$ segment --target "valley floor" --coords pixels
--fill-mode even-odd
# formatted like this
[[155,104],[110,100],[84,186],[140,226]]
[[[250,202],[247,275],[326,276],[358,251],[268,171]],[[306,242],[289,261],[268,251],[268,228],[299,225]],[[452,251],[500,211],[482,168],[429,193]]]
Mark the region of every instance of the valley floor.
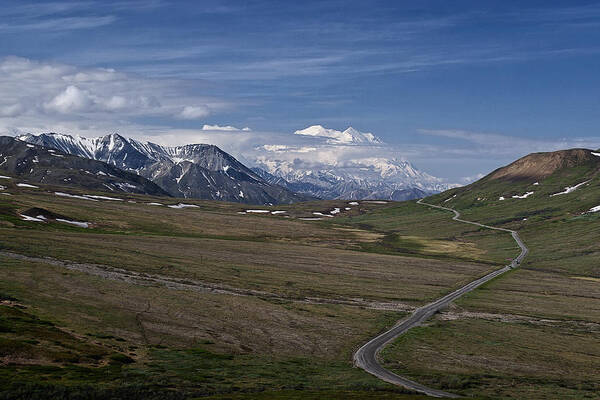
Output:
[[[519,251],[510,236],[453,223],[446,212],[427,209],[413,202],[351,205],[346,202],[315,202],[268,209],[286,214],[250,213],[243,206],[225,203],[185,201],[199,207],[171,208],[147,203],[167,204],[165,199],[131,195],[121,201],[93,201],[55,195],[55,188],[8,188],[12,196],[0,196],[0,393],[0,398],[174,398],[265,399],[330,398],[417,399],[424,398],[383,382],[352,366],[352,353],[369,338],[388,328],[410,311],[502,265]],[[575,274],[536,267],[535,247],[531,245],[533,258],[521,268],[464,297],[430,323],[400,338],[382,353],[386,366],[430,386],[482,398],[551,398],[552,392],[571,398],[592,398],[598,391],[599,352],[600,292],[583,268]],[[34,208],[50,211],[75,221],[90,221],[89,229],[62,223],[24,221],[21,215]],[[345,211],[334,217],[303,221],[318,212],[325,214],[337,207]]]

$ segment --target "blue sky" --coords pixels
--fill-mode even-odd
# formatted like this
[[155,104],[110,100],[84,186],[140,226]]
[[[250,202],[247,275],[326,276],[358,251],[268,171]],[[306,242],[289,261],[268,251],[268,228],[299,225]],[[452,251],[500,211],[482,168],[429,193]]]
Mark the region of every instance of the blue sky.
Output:
[[[0,127],[9,132],[60,130],[89,136],[116,131],[165,143],[212,141],[241,156],[240,142],[252,146],[261,141],[286,143],[294,131],[315,124],[341,130],[349,126],[377,135],[387,143],[385,153],[405,157],[427,172],[455,181],[485,173],[528,152],[578,146],[600,148],[600,2],[580,1],[260,1],[123,1],[34,2],[5,0],[0,15],[0,89],[5,95],[0,105]],[[204,125],[250,127],[252,131],[243,133],[203,130]],[[383,154],[381,149],[364,147],[364,153]]]

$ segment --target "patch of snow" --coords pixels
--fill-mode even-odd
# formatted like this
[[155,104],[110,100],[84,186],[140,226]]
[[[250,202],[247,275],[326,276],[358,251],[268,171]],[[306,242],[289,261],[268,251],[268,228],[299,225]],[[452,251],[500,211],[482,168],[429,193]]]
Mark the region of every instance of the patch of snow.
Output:
[[120,183],[116,183],[116,187],[117,185],[121,190],[126,191],[124,188],[131,189],[137,189],[137,186],[126,182],[118,182]]
[[188,208],[199,208],[199,206],[190,204],[179,203],[176,205],[168,205],[169,208],[179,209]]
[[352,206],[358,206],[359,204],[358,202],[355,201],[347,203]]
[[513,195],[512,198],[520,199],[524,199],[528,197],[534,193],[533,191],[529,192],[524,193],[526,194],[520,195]]
[[277,211],[272,211],[271,214],[274,215],[282,214],[287,212],[288,211],[279,210]]
[[322,218],[299,218],[299,220],[310,221],[316,221],[324,219]]
[[385,201],[365,201],[363,202],[374,204],[386,204],[389,202]]
[[52,153],[51,155],[56,157],[63,158],[65,157],[62,155]]
[[151,202],[146,204],[156,206],[161,206],[164,204],[153,202]]
[[85,196],[93,199],[104,200],[119,201],[123,201],[123,199],[97,195],[90,195],[86,194]]
[[8,193],[0,193],[1,195],[12,196],[12,194]]
[[84,222],[74,221],[58,218],[57,217],[56,221],[73,225],[80,227],[87,228],[89,227],[89,223],[88,222]]
[[596,212],[600,212],[600,205],[595,207],[594,207],[589,210],[588,212],[594,213]]
[[237,214],[239,214],[246,215],[247,213],[243,211],[238,211]]
[[22,219],[22,220],[26,221],[35,222],[44,222],[44,220],[39,218],[29,216],[20,214],[19,215]]
[[317,215],[317,216],[333,218],[333,215],[324,214],[320,212],[312,212],[313,215]]
[[80,199],[92,201],[98,201],[91,198],[85,196],[75,195],[70,194],[61,192],[55,192],[55,195],[62,197],[66,197]]
[[456,194],[454,195],[449,198],[445,200],[444,199],[444,203],[445,203],[451,200],[457,196]]
[[0,175],[0,179],[12,179],[12,177],[11,177]]
[[345,207],[346,212],[347,211],[351,210],[351,207]]
[[42,215],[38,215],[37,217],[36,215],[36,218],[44,220],[46,220],[46,217]]
[[505,200],[505,197],[501,196],[499,198],[500,202],[501,201]]
[[26,146],[30,148],[34,148],[35,146],[31,144],[27,144]]
[[95,174],[100,175],[108,176],[107,175],[107,174],[102,171],[99,171]]
[[244,194],[243,191],[240,190],[239,195],[241,198],[244,198]]
[[264,210],[254,209],[252,210],[246,210],[246,213],[270,213],[270,211],[268,210]]
[[583,185],[589,182],[589,180],[584,182],[583,182],[571,187],[565,187],[565,190],[562,192],[552,194],[551,197],[559,195],[568,194],[576,190]]
[[534,182],[533,185],[535,186],[539,185],[539,182]]
[[591,152],[592,155],[600,157],[600,153],[595,152]]
[[32,188],[40,188],[37,186],[24,183],[18,183],[15,185],[19,187]]
[[334,208],[331,212],[330,210],[330,214],[334,215],[340,213],[340,208]]

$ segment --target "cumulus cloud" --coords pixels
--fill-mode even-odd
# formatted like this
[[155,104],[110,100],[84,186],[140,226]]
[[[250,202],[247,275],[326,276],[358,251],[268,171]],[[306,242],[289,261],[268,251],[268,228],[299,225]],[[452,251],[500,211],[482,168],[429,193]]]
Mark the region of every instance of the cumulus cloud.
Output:
[[221,99],[201,96],[201,90],[190,90],[190,83],[174,79],[148,78],[107,68],[82,68],[64,64],[31,60],[26,58],[10,56],[0,59],[0,131],[9,132],[60,131],[92,136],[112,131],[130,132],[134,129],[155,129],[157,125],[172,126],[175,119],[195,120],[231,108],[231,104]]
[[65,114],[71,112],[89,109],[94,103],[88,91],[82,90],[76,86],[70,85],[57,95],[49,102],[45,104],[45,109],[52,110]]

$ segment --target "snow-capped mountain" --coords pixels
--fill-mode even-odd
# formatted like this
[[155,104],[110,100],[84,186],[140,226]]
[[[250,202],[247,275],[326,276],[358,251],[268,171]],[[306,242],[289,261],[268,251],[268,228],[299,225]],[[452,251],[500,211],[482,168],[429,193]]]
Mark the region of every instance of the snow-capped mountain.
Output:
[[38,183],[50,185],[71,186],[94,190],[109,190],[115,192],[145,194],[163,196],[169,195],[157,185],[149,180],[134,173],[125,171],[104,162],[73,155],[52,149],[27,143],[8,136],[0,136],[0,173],[18,177],[30,183]]
[[134,172],[152,181],[173,196],[180,197],[232,201],[252,204],[287,203],[306,200],[308,196],[298,195],[282,187],[267,182],[233,157],[214,145],[196,144],[173,147],[169,147],[147,142],[142,142],[116,134],[93,138],[52,133],[48,134],[18,136],[19,140],[62,151],[62,152],[108,163],[127,171]]
[[349,126],[345,131],[340,131],[333,129],[329,129],[319,125],[313,125],[301,130],[294,131],[294,135],[308,136],[326,138],[328,143],[335,144],[377,144],[382,143],[381,140],[371,133],[363,133]]
[[293,161],[275,160],[263,158],[258,158],[257,163],[258,168],[252,169],[269,182],[278,184],[298,193],[304,193],[326,199],[373,199],[404,200],[422,197],[426,195],[439,192],[454,186],[446,184],[440,179],[418,170],[410,162],[394,159],[390,160],[378,158],[360,160],[339,165],[321,165],[314,168],[299,165]]

